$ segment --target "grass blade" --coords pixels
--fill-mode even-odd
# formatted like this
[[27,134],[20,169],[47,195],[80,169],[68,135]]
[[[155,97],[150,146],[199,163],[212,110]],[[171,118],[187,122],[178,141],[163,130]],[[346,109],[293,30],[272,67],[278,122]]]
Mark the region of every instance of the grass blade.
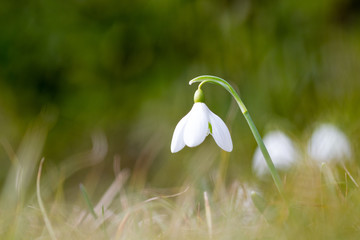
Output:
[[44,158],[42,158],[40,163],[37,178],[37,198],[40,209],[45,223],[47,229],[49,233],[52,240],[57,240],[56,236],[52,227],[50,220],[49,220],[41,198],[40,187],[40,182],[42,167],[44,160]]
[[205,211],[206,216],[206,220],[208,228],[209,238],[212,239],[212,221],[211,210],[208,198],[207,192],[204,192]]
[[83,184],[80,184],[80,190],[82,194],[83,198],[84,198],[90,212],[93,216],[96,220],[98,216],[97,215],[94,210],[94,207],[90,200],[90,199],[85,188]]

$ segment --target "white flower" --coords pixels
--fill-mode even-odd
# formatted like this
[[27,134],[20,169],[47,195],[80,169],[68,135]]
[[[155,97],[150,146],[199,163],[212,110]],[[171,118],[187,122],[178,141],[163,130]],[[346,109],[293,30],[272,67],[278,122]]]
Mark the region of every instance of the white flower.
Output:
[[231,152],[233,148],[231,137],[228,129],[223,121],[207,107],[205,103],[201,102],[195,102],[190,112],[184,117],[180,121],[177,125],[174,132],[171,144],[171,152],[174,153],[180,151],[186,145],[190,147],[195,147],[202,143],[206,137],[210,133],[219,147],[226,151]]
[[[272,131],[265,136],[263,140],[276,169],[285,171],[289,169],[294,163],[297,159],[299,155],[298,151],[289,137],[281,131]],[[265,175],[269,173],[268,167],[259,147],[257,147],[253,159],[253,169],[256,174],[260,177]]]
[[308,153],[310,157],[320,163],[325,162],[330,162],[339,163],[345,160],[349,160],[352,155],[351,145],[346,135],[339,129],[335,126],[331,124],[321,124],[313,133],[310,140],[308,144]]

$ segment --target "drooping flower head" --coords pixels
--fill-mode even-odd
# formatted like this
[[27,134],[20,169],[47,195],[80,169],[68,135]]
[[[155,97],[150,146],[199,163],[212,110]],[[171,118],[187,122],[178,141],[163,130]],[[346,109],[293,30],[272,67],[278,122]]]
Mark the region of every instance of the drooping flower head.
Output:
[[[278,131],[272,131],[265,135],[264,139],[264,143],[272,159],[276,169],[284,171],[288,170],[295,162],[299,156],[298,151],[293,142],[286,134],[281,131],[277,130]],[[257,146],[253,159],[253,169],[257,176],[261,177],[269,173],[267,165],[263,156],[260,150]]]
[[228,129],[224,122],[215,114],[208,108],[204,102],[204,95],[203,90],[199,89],[195,92],[194,99],[194,104],[190,112],[180,120],[175,129],[172,140],[171,145],[171,152],[174,153],[179,151],[184,148],[185,145],[189,147],[195,147],[201,144],[210,133],[219,147],[226,151],[231,152],[233,148],[231,137]]
[[212,83],[222,87],[231,94],[246,120],[266,162],[275,184],[280,194],[283,195],[283,185],[264,143],[246,107],[236,90],[225,80],[216,76],[206,75],[199,76],[189,81],[190,85],[194,83],[200,83],[194,97],[194,105],[190,112],[179,122],[175,129],[172,140],[171,147],[171,152],[178,152],[186,145],[190,147],[194,147],[200,144],[205,139],[207,135],[211,134],[218,145],[225,151],[232,151],[233,146],[229,131],[224,122],[216,115],[210,111],[204,102],[204,95],[200,87],[206,83]]
[[334,125],[330,124],[322,124],[317,127],[312,135],[308,144],[308,153],[311,158],[316,161],[320,163],[327,162],[340,163],[346,161],[350,159],[352,155],[352,151],[350,142],[347,136],[338,128]]

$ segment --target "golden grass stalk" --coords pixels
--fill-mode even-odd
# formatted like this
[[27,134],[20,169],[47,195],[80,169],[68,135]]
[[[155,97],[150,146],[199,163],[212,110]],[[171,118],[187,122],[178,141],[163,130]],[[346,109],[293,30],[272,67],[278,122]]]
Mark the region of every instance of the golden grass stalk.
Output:
[[44,160],[44,158],[42,158],[40,162],[37,178],[37,182],[36,186],[37,192],[37,198],[40,209],[45,223],[47,229],[49,233],[52,240],[56,240],[57,239],[54,231],[50,221],[48,217],[42,200],[40,190],[40,182],[42,167]]
[[205,211],[207,225],[208,227],[209,238],[212,239],[213,232],[212,227],[212,221],[211,210],[207,194],[207,192],[204,192]]

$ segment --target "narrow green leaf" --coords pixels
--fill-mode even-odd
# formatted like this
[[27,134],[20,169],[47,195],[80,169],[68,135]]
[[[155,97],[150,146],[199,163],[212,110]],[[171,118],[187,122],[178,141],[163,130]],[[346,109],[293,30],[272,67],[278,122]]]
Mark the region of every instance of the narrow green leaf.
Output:
[[80,190],[82,193],[83,198],[84,198],[87,205],[91,214],[92,214],[95,219],[97,219],[97,215],[94,210],[94,207],[91,201],[83,184],[80,184]]

